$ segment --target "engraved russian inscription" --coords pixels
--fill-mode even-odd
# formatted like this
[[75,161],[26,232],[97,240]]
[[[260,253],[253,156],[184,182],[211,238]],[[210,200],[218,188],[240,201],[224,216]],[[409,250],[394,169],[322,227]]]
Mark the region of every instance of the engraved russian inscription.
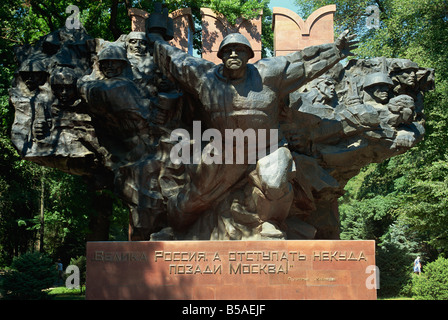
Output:
[[[190,251],[164,251],[155,251],[153,261],[157,263],[168,263],[169,274],[184,275],[215,274],[243,275],[254,274],[264,275],[271,274],[288,274],[291,269],[294,265],[308,261],[330,262],[334,263],[336,262],[343,263],[347,261],[367,261],[367,258],[363,251],[314,251],[307,253],[300,251],[258,251],[254,250],[240,251],[216,252]],[[324,278],[329,282],[328,278]]]

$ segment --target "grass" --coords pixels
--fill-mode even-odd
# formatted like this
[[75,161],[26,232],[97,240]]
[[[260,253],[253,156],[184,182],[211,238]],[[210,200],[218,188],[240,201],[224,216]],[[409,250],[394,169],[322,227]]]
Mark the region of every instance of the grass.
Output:
[[[55,287],[57,288],[53,288],[49,289],[49,296],[50,296],[52,300],[85,300],[85,287],[83,287],[82,292],[82,294],[80,289],[68,289],[65,287]],[[379,297],[378,300],[415,300],[411,297],[399,296],[395,297],[393,297],[383,298]]]
[[413,300],[415,299],[411,297],[399,296],[398,297],[394,297],[382,298],[378,298],[378,300]]
[[50,298],[53,300],[85,300],[85,287],[82,287],[82,293],[80,289],[69,289],[65,287],[57,287],[55,288],[51,288],[48,293]]

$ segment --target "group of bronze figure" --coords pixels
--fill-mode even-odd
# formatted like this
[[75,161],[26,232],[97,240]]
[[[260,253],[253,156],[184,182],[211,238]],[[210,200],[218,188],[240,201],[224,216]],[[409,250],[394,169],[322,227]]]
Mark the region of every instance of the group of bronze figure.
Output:
[[[73,174],[87,176],[94,180],[98,188],[111,187],[130,209],[131,240],[166,240],[337,239],[339,235],[338,200],[347,181],[369,163],[381,161],[404,152],[420,141],[424,134],[423,97],[434,85],[433,70],[420,67],[411,61],[403,59],[377,58],[367,60],[347,59],[356,44],[354,37],[345,32],[333,43],[310,47],[288,55],[263,59],[253,64],[247,62],[254,55],[249,41],[240,34],[230,34],[223,39],[218,55],[224,63],[218,65],[186,53],[170,45],[170,25],[160,26],[160,21],[170,20],[147,19],[146,32],[132,32],[112,42],[92,38],[82,29],[61,29],[41,38],[35,45],[18,48],[16,54],[19,65],[10,92],[10,101],[16,110],[11,139],[21,155],[26,159]],[[266,136],[265,147],[269,152],[252,163],[188,161],[180,163],[172,160],[172,149],[179,141],[172,138],[172,131],[181,128],[194,135],[193,122],[201,122],[201,130],[216,129],[224,135],[226,130],[253,129],[257,132],[277,132],[275,141]],[[203,149],[209,147],[209,141],[192,141],[190,147]],[[229,149],[217,148],[225,151],[215,157],[225,157]]]

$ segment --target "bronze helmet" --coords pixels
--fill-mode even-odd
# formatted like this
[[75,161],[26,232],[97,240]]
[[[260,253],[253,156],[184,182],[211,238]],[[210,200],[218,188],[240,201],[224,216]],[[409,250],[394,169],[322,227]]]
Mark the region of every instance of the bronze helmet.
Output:
[[243,35],[239,33],[231,33],[224,38],[220,45],[217,56],[221,59],[222,59],[222,51],[227,45],[234,44],[240,44],[246,46],[249,50],[250,54],[249,59],[253,58],[254,56],[254,52],[248,39]]

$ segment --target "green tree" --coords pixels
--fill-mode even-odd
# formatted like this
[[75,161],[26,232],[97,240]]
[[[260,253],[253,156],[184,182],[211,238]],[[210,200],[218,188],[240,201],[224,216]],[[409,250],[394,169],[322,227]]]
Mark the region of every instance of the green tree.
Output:
[[424,266],[423,272],[420,276],[414,275],[412,285],[413,283],[412,289],[415,299],[420,300],[448,300],[448,259],[440,257],[438,259]]
[[341,220],[341,224],[342,230],[341,235],[341,239],[353,240],[368,239],[379,241],[381,237],[387,230],[390,225],[394,220],[394,212],[399,202],[392,196],[382,196],[380,195],[373,198],[362,201],[353,201],[347,204],[340,204]]
[[407,226],[399,222],[397,222],[390,225],[386,233],[381,238],[381,244],[377,250],[376,263],[380,271],[380,288],[378,294],[382,297],[388,297],[400,295],[410,295],[405,290],[411,280],[413,258],[419,249],[418,239],[414,239],[412,234],[409,230]]
[[425,166],[425,170],[415,170],[416,174],[409,189],[408,193],[403,196],[403,205],[398,211],[401,217],[419,233],[426,236],[425,242],[431,247],[442,253],[447,254],[448,236],[448,158],[446,155],[444,160],[438,160]]
[[27,253],[15,258],[12,263],[11,268],[5,275],[2,280],[2,295],[7,299],[23,299],[38,300],[47,298],[47,292],[43,290],[53,286],[57,278],[57,269],[51,259],[47,255],[37,252],[32,253]]
[[27,229],[26,221],[31,221],[38,210],[39,189],[34,178],[34,170],[39,169],[37,165],[21,160],[11,145],[11,143],[6,137],[0,137],[1,150],[0,163],[0,202],[0,264],[5,265],[10,265],[12,257],[28,251],[28,249],[34,245],[35,231]]

